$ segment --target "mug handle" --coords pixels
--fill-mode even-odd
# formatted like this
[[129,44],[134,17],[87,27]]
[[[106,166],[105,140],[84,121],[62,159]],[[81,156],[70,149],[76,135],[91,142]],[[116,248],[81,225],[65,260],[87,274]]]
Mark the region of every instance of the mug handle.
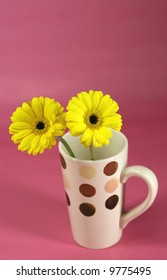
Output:
[[126,183],[127,180],[131,177],[135,176],[141,178],[146,182],[148,189],[148,194],[145,200],[141,203],[135,207],[128,211],[123,213],[121,217],[120,224],[120,228],[125,228],[128,223],[146,211],[151,205],[155,199],[158,189],[158,182],[156,177],[154,173],[149,169],[143,166],[136,165],[134,166],[126,167],[121,174],[121,183]]

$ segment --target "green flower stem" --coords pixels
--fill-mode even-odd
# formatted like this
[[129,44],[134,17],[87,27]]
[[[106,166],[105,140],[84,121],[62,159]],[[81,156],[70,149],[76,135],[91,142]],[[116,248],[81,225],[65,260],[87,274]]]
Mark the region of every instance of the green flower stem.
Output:
[[94,150],[93,145],[94,144],[90,145],[89,149],[90,147],[90,152],[91,160],[95,160]]
[[68,144],[63,137],[59,136],[55,137],[62,143],[68,152],[70,156],[75,158],[75,156],[73,152]]

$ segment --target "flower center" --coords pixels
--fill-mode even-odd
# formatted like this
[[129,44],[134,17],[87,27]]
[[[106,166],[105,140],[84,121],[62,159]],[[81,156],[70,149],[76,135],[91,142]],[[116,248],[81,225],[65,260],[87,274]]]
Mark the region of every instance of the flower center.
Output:
[[88,112],[85,116],[84,121],[87,126],[91,129],[93,130],[99,128],[101,125],[101,116],[98,114],[93,112],[91,113]]
[[41,135],[47,132],[49,127],[49,121],[47,119],[43,118],[42,120],[37,120],[34,125],[34,133],[37,135]]
[[89,119],[90,123],[94,125],[95,124],[97,123],[99,119],[97,115],[93,114],[91,115],[90,115]]
[[41,121],[37,123],[36,128],[36,129],[41,130],[43,130],[45,127],[45,125],[43,121]]

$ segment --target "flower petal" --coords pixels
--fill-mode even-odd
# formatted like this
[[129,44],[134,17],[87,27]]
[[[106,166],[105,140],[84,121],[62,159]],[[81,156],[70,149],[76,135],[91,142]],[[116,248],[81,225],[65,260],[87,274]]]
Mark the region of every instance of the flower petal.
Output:
[[109,117],[103,118],[103,126],[106,126],[118,131],[120,131],[122,126],[122,118],[120,114],[114,114],[113,116]]
[[83,115],[79,114],[78,113],[69,111],[69,112],[66,113],[66,119],[67,123],[69,121],[75,122],[76,120],[76,122],[80,121],[83,122]]
[[85,145],[85,147],[89,147],[92,143],[93,139],[93,131],[89,128],[87,128],[84,132],[80,140],[81,143]]
[[112,130],[110,128],[102,126],[99,130],[99,133],[104,136],[103,137],[104,144],[108,143],[108,139],[112,137]]
[[119,107],[117,103],[114,101],[115,102],[110,102],[106,107],[104,111],[102,113],[103,118],[104,117],[113,115],[114,114],[118,111]]
[[33,119],[36,117],[32,108],[33,107],[29,106],[31,105],[25,102],[23,102],[22,106],[22,110],[28,114],[30,117],[31,115],[32,120]]
[[75,106],[76,109],[77,107],[79,111],[80,109],[80,113],[83,114],[83,112],[87,111],[87,107],[86,107],[85,103],[78,98],[76,97],[72,97],[72,98],[69,102],[67,108],[67,110],[72,111],[76,112],[75,111],[73,106]]
[[58,102],[53,102],[46,100],[45,106],[44,109],[44,115],[48,120],[52,118],[52,115],[57,116],[59,111],[60,111],[61,107],[60,103]]
[[109,138],[113,137],[112,136],[112,131],[108,128],[104,127],[100,127],[99,129],[94,130],[93,137],[93,145],[96,147],[101,147],[103,144],[108,145],[109,143]]
[[35,135],[35,137],[34,137],[32,142],[31,143],[32,154],[35,155],[37,155],[41,148],[40,137],[40,135]]
[[28,150],[31,146],[31,143],[35,135],[32,133],[23,138],[18,147],[19,150],[22,151]]
[[96,111],[96,110],[98,107],[102,97],[103,97],[103,93],[100,91],[96,91],[90,90],[89,93],[92,100],[92,110]]
[[35,114],[37,119],[42,119],[43,115],[43,110],[41,102],[40,103],[39,98],[35,97],[34,97],[31,102],[31,106]]
[[75,113],[80,115],[83,116],[85,114],[86,106],[84,110],[81,108],[82,107],[77,105],[72,101],[70,101],[68,107],[67,105],[68,110],[72,111],[70,112],[75,112]]
[[110,96],[111,95],[106,94],[108,95],[105,95],[101,98],[100,103],[98,109],[98,110],[103,113],[108,109],[106,108],[110,108],[110,106],[111,106],[113,101]]
[[24,129],[26,130],[21,130],[21,131],[17,133],[12,136],[12,141],[13,139],[14,143],[20,143],[23,138],[32,133],[32,130],[30,129]]
[[[17,121],[31,123],[29,124],[33,123],[34,120],[32,116],[26,111],[26,112],[20,107],[18,107],[15,112],[14,112],[12,117],[11,116],[12,122],[13,121]],[[14,117],[14,120],[12,118],[13,117]]]
[[84,103],[87,109],[87,110],[91,111],[92,109],[92,103],[90,95],[86,92],[82,92],[77,95],[79,99],[80,100]]
[[29,129],[31,128],[31,124],[23,122],[16,122],[12,123],[9,127],[9,133],[12,134],[17,133],[22,130]]
[[40,142],[43,148],[46,148],[48,144],[48,139],[46,134],[42,134],[44,135],[41,135],[40,140]]
[[85,130],[86,129],[86,125],[83,123],[77,122],[79,123],[75,122],[73,123],[71,122],[68,126],[68,122],[67,125],[67,127],[70,128],[70,131],[73,136],[78,136],[82,134]]

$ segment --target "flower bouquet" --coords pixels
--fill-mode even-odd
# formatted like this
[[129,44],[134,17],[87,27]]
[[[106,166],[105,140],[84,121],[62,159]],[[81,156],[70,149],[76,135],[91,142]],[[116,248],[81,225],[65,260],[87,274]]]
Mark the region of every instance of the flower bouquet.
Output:
[[63,143],[68,151],[70,156],[76,157],[68,144],[62,137],[65,132],[65,129],[68,128],[72,136],[81,136],[80,143],[90,148],[91,159],[94,159],[93,147],[100,148],[103,144],[107,145],[109,144],[109,140],[112,136],[112,132],[111,128],[117,131],[120,131],[122,124],[122,120],[121,115],[117,113],[119,107],[116,101],[113,100],[108,94],[104,95],[101,91],[95,91],[91,90],[88,92],[82,92],[77,95],[77,97],[72,97],[67,106],[67,112],[64,112],[64,109],[60,103],[47,97],[34,97],[31,101],[23,103],[21,107],[18,107],[11,117],[12,123],[9,128],[10,134],[13,134],[12,139],[14,143],[18,144],[18,149],[22,151],[26,151],[30,154],[36,155],[39,153],[43,153],[45,149],[51,149],[56,143],[56,138]]
[[[12,141],[18,145],[18,149],[33,155],[42,154],[46,149],[50,149],[59,141],[58,146],[61,160],[62,174],[66,195],[73,237],[76,242],[82,246],[89,248],[96,249],[105,248],[113,245],[118,242],[121,237],[123,229],[127,224],[148,209],[151,205],[156,197],[158,185],[155,174],[149,169],[143,166],[135,166],[127,167],[128,151],[128,141],[124,134],[120,132],[122,124],[122,119],[121,115],[117,113],[119,109],[117,102],[112,99],[109,94],[105,94],[101,91],[95,91],[91,90],[88,92],[82,92],[69,100],[66,113],[60,103],[47,97],[34,97],[31,101],[23,103],[21,107],[18,107],[11,117],[11,122],[8,133],[12,134]],[[145,200],[137,206],[126,212],[124,210],[124,194],[125,184],[128,178],[133,176],[137,176],[143,179],[147,184],[149,191]],[[70,130],[65,133],[66,129]]]

